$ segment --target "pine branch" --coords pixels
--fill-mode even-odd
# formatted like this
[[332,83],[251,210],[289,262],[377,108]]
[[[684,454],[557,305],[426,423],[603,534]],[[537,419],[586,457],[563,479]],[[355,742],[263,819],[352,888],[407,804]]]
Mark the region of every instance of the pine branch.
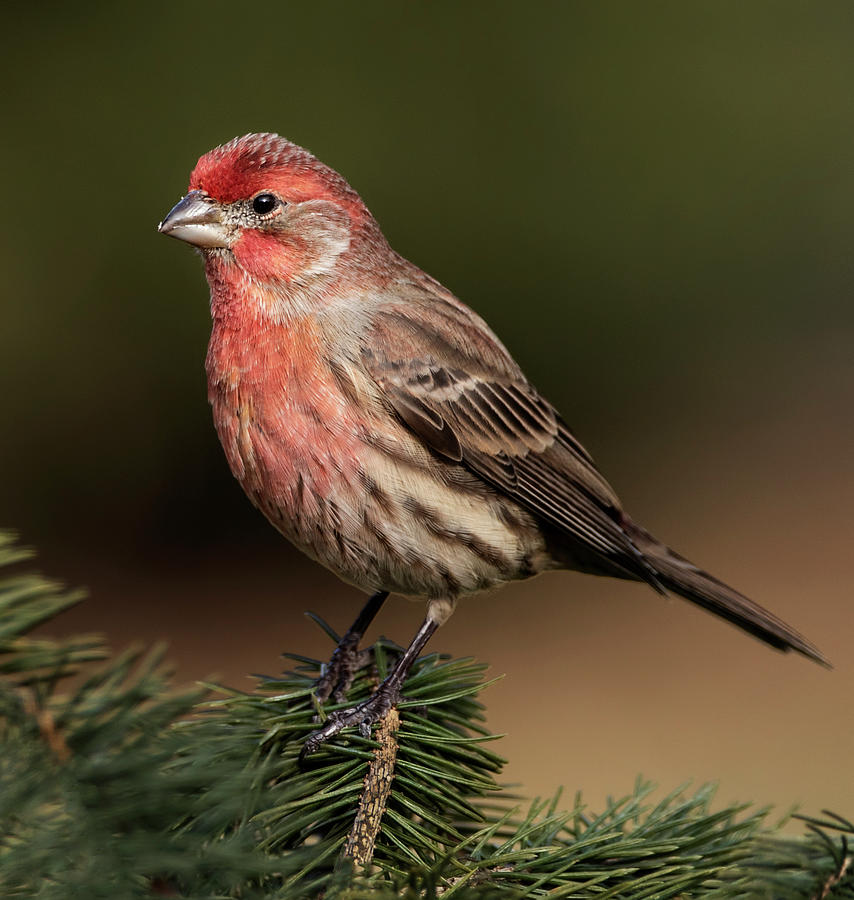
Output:
[[371,864],[377,839],[387,807],[395,772],[398,749],[397,733],[400,725],[400,717],[397,709],[393,707],[378,725],[375,737],[378,745],[365,777],[355,817],[342,852],[343,857],[351,859],[358,866],[365,868]]
[[[681,789],[653,805],[647,783],[595,815],[578,799],[563,811],[560,795],[525,806],[496,783],[504,760],[492,753],[479,694],[488,685],[483,664],[431,654],[418,660],[405,687],[406,700],[371,740],[345,731],[300,768],[298,754],[318,712],[311,689],[319,662],[291,654],[292,673],[262,680],[248,694],[222,688],[174,691],[161,664],[162,652],[130,651],[110,658],[101,640],[88,636],[59,641],[29,638],[28,632],[80,598],[35,575],[0,575],[0,896],[45,898],[188,897],[292,898],[313,897],[381,898],[402,896],[630,898],[781,898],[854,898],[851,857],[852,823],[830,813],[804,820],[806,834],[793,838],[766,824],[766,811],[737,807],[715,809],[711,787],[692,793]],[[400,648],[381,640],[373,649],[373,664],[357,675],[349,702],[366,697]],[[0,539],[0,567],[19,565],[23,555],[9,539]]]

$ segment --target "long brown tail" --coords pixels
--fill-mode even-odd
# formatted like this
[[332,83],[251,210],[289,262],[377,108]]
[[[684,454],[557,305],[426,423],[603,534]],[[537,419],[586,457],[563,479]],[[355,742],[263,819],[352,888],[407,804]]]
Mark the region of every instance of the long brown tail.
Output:
[[625,516],[623,527],[635,545],[655,571],[661,586],[731,622],[775,648],[785,651],[794,650],[823,665],[830,667],[830,663],[815,646],[774,615],[735,590],[702,570],[656,539]]

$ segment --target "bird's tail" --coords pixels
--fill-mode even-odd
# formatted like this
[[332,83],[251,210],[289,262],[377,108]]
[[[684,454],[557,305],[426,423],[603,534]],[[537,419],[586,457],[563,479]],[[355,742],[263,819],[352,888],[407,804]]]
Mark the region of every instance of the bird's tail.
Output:
[[770,612],[704,571],[659,541],[626,516],[622,527],[655,573],[658,581],[662,587],[679,595],[731,622],[775,648],[785,651],[794,650],[825,666],[831,665],[815,646]]

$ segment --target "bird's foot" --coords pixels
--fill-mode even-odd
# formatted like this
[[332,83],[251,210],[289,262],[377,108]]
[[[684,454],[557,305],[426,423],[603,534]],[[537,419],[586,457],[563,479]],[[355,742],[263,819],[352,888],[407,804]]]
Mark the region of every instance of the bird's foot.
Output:
[[303,746],[300,756],[300,761],[314,753],[327,741],[345,728],[358,726],[361,736],[370,738],[371,725],[384,717],[401,699],[400,686],[386,679],[368,699],[351,708],[332,712],[323,727],[310,734]]
[[359,670],[369,664],[373,654],[372,648],[358,650],[359,635],[346,635],[336,648],[329,662],[322,667],[320,677],[316,683],[315,694],[318,702],[323,703],[331,696],[336,703],[343,702]]

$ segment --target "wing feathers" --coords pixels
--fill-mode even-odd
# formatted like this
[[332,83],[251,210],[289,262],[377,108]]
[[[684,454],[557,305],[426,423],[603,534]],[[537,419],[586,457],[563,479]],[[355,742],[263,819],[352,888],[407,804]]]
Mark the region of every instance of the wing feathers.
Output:
[[[656,586],[654,574],[622,528],[617,498],[559,416],[525,379],[508,354],[492,367],[483,360],[487,357],[466,354],[462,325],[471,330],[476,323],[455,321],[440,336],[425,325],[416,331],[409,316],[384,313],[377,323],[375,337],[363,350],[363,361],[397,414],[435,453],[461,464],[542,520],[609,562]],[[506,352],[495,338],[490,356]],[[471,344],[474,349],[485,337],[481,330]]]
[[816,648],[769,612],[701,570],[649,535],[622,512],[618,499],[585,450],[553,408],[529,384],[511,357],[482,321],[449,296],[430,293],[412,297],[403,310],[387,309],[375,316],[373,333],[363,348],[363,363],[399,417],[436,453],[463,466],[487,484],[511,498],[559,535],[555,553],[567,552],[567,565],[646,581],[661,592],[665,587],[708,609],[780,649],[792,649],[827,664]]
[[420,435],[429,446],[449,459],[459,462],[463,457],[461,446],[455,434],[440,415],[417,397],[400,391],[393,391],[389,397],[395,409],[407,425]]

